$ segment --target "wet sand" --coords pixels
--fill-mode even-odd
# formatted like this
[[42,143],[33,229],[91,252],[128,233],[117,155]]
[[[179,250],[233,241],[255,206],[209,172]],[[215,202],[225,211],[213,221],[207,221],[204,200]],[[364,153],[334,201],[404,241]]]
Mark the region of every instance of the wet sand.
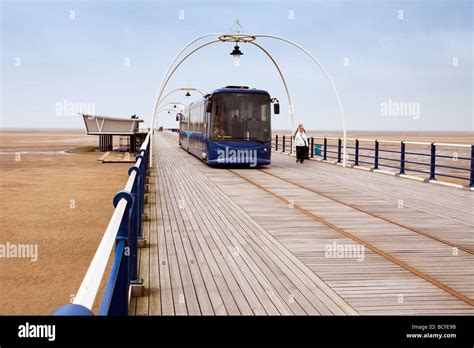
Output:
[[31,258],[5,257],[0,258],[0,315],[27,314],[47,315],[58,306],[68,303],[78,289],[86,272],[113,212],[112,197],[126,184],[128,164],[103,164],[97,160],[102,154],[92,151],[97,146],[97,137],[85,135],[82,131],[36,132],[1,131],[0,136],[0,209],[2,216],[0,223],[0,245],[37,245],[37,261],[32,263]]

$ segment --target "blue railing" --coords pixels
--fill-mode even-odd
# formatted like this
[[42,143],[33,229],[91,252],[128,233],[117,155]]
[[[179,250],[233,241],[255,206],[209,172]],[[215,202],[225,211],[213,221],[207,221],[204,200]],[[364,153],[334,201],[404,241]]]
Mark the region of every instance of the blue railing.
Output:
[[128,315],[129,295],[132,286],[144,284],[138,275],[138,242],[142,237],[142,218],[146,180],[149,160],[150,138],[149,132],[136,157],[136,164],[128,170],[129,178],[124,189],[116,194],[113,200],[115,209],[111,219],[82,283],[72,303],[62,306],[54,311],[52,315],[94,315],[92,308],[114,246],[115,250],[113,262],[97,315]]
[[[367,166],[372,169],[377,170],[384,167],[394,169],[398,174],[405,175],[407,171],[426,175],[427,180],[438,180],[448,178],[464,183],[464,186],[474,188],[474,144],[454,144],[434,142],[397,141],[389,140],[347,138],[346,153],[347,162],[357,166]],[[310,158],[317,156],[323,160],[333,160],[337,163],[342,163],[342,138],[326,137],[309,137]],[[275,135],[273,139],[275,151],[293,153],[292,137]],[[455,151],[450,156],[439,152],[438,148],[456,148],[466,153],[460,156]],[[407,145],[414,145],[419,147],[428,146],[430,151],[424,152],[420,149],[414,150],[407,150]],[[447,158],[460,165],[448,165]],[[427,162],[420,162],[416,157],[426,158]],[[390,148],[383,148],[384,144],[390,144]],[[446,170],[456,171],[454,173],[445,172]],[[320,139],[320,143],[314,140]]]

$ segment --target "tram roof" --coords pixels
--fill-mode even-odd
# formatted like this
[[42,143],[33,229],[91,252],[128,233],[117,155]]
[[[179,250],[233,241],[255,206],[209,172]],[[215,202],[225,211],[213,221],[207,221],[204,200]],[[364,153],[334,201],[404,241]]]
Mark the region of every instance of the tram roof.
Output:
[[269,94],[267,91],[259,89],[242,88],[238,87],[223,87],[225,88],[220,88],[213,91],[211,94],[224,93],[240,93],[259,94]]

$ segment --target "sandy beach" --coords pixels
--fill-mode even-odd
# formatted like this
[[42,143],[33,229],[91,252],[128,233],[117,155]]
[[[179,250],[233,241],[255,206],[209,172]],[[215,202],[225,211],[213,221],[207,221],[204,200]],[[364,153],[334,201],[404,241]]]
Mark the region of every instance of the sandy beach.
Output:
[[104,164],[96,160],[102,155],[93,151],[97,146],[97,137],[87,136],[81,131],[40,132],[26,131],[2,131],[0,151],[0,207],[2,214],[0,222],[0,244],[12,251],[21,246],[37,246],[37,261],[27,255],[4,254],[0,261],[0,315],[49,314],[57,307],[70,301],[78,289],[113,212],[112,197],[126,184],[128,164]]

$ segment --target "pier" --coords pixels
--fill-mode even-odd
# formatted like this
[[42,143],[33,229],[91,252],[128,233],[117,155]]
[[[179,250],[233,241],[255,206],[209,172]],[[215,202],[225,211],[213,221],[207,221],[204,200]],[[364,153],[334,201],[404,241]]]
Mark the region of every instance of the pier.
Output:
[[[356,315],[379,314],[474,314],[474,272],[472,268],[474,248],[473,194],[469,191],[350,168],[314,160],[296,164],[293,155],[273,150],[271,166],[255,168],[218,168],[207,165],[178,146],[177,132],[155,132],[153,165],[146,169],[150,143],[146,139],[126,188],[116,196],[116,212],[74,302],[58,310],[58,314],[74,314],[79,309],[92,308],[101,278],[109,277],[98,314],[159,315]],[[117,248],[110,276],[103,274],[114,244]],[[131,248],[131,256],[121,257],[120,245]],[[127,217],[127,192],[131,192],[134,200]]]

